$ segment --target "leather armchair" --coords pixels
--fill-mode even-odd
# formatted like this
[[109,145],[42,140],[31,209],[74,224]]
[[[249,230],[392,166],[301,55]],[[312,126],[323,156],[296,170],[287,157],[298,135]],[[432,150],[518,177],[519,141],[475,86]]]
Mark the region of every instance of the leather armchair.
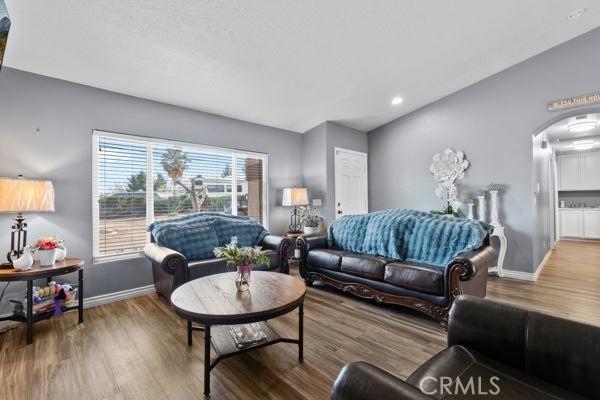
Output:
[[331,400],[381,400],[385,399],[412,400],[432,400],[430,396],[424,394],[415,387],[383,370],[365,362],[354,362],[347,365],[342,369],[334,383],[331,393]]
[[[201,277],[229,271],[224,260],[215,258],[200,260],[187,260],[184,255],[172,249],[158,245],[151,237],[151,243],[147,244],[144,249],[145,254],[152,264],[153,278],[157,292],[169,303],[172,291],[185,282]],[[266,250],[271,261],[271,267],[262,266],[261,269],[289,274],[288,252],[293,243],[292,239],[268,234],[259,245]]]
[[[332,389],[331,398],[336,400],[423,399],[459,398],[463,399],[492,398],[517,400],[522,399],[600,399],[600,344],[600,328],[520,308],[510,305],[463,295],[455,302],[450,314],[448,330],[448,348],[437,354],[419,368],[404,381],[371,365],[364,363],[352,363],[342,369]],[[439,383],[443,377],[452,379],[450,389],[455,388],[458,381],[464,386],[470,378],[476,382],[489,380],[493,376],[499,377],[496,383],[498,390],[497,396],[485,395],[470,392],[453,395],[441,393]]]
[[282,273],[289,274],[289,269],[288,254],[289,250],[294,244],[293,239],[281,236],[271,235],[267,235],[263,240],[260,245],[264,250],[272,250],[277,252],[279,256],[280,266],[280,271],[278,271]]
[[147,258],[151,261],[153,273],[153,278],[156,291],[160,294],[170,303],[170,295],[174,289],[189,280],[189,272],[187,259],[181,253],[166,247],[161,246],[154,242],[145,245],[144,252]]

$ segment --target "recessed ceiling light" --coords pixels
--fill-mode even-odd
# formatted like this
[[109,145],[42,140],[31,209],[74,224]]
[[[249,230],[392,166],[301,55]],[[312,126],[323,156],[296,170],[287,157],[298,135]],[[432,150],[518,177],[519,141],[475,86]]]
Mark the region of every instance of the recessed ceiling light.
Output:
[[580,17],[585,13],[586,9],[584,8],[581,8],[577,9],[568,14],[567,18],[570,20],[572,20]]
[[578,150],[586,150],[590,149],[595,146],[595,142],[592,140],[578,140],[580,141],[575,141],[572,146],[573,149]]
[[391,104],[394,105],[398,105],[402,103],[403,101],[404,100],[400,97],[395,97],[391,100]]
[[589,131],[594,129],[599,125],[599,121],[590,120],[588,121],[584,121],[574,122],[567,125],[569,132],[574,133],[579,133]]

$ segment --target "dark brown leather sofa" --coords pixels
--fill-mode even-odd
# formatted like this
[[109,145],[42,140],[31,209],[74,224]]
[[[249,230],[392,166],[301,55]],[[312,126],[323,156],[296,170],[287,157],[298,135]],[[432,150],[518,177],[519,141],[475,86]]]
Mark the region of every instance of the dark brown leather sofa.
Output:
[[[404,381],[378,368],[364,362],[350,363],[342,369],[332,389],[331,398],[335,400],[369,400],[392,399],[406,400],[445,399],[492,399],[505,400],[534,399],[600,399],[600,327],[588,325],[470,296],[461,296],[455,303],[450,314],[448,330],[448,347],[425,363]],[[440,386],[441,381],[446,383],[445,389]],[[470,380],[474,382],[474,386],[467,386]]]
[[[185,282],[209,275],[231,271],[223,259],[213,258],[198,260],[187,260],[185,256],[178,252],[169,248],[158,245],[151,236],[151,243],[147,244],[144,249],[145,256],[152,262],[153,277],[156,290],[169,304],[172,291]],[[254,266],[254,270],[265,270],[289,274],[288,253],[293,243],[292,239],[268,234],[259,245],[265,250],[270,260],[270,266]]]
[[486,293],[488,269],[497,263],[497,238],[493,237],[492,246],[489,236],[482,247],[474,251],[465,252],[451,260],[445,268],[421,263],[406,262],[375,256],[354,253],[338,249],[328,248],[327,236],[323,235],[299,237],[298,246],[301,250],[300,273],[309,286],[315,281],[321,281],[342,290],[364,298],[373,299],[378,302],[405,306],[419,311],[439,321],[444,327],[447,323],[448,313],[455,298],[462,293],[485,297]]

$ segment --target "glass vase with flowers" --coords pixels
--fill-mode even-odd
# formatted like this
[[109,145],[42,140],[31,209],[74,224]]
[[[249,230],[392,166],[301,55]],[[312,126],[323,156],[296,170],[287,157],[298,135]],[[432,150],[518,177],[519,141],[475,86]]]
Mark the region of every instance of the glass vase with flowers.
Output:
[[236,241],[234,241],[226,246],[215,248],[214,253],[216,257],[225,259],[228,266],[236,268],[235,282],[237,290],[241,292],[249,290],[252,265],[270,265],[270,261],[266,253],[260,246],[250,247],[238,247]]

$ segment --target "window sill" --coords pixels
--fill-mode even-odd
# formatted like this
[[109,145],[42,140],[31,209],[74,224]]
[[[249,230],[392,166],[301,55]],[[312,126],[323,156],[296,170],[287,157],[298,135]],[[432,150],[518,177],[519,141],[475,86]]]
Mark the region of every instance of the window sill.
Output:
[[127,260],[137,259],[144,258],[144,254],[140,252],[141,253],[133,253],[121,255],[106,256],[98,257],[94,257],[92,264],[97,265],[115,262]]

